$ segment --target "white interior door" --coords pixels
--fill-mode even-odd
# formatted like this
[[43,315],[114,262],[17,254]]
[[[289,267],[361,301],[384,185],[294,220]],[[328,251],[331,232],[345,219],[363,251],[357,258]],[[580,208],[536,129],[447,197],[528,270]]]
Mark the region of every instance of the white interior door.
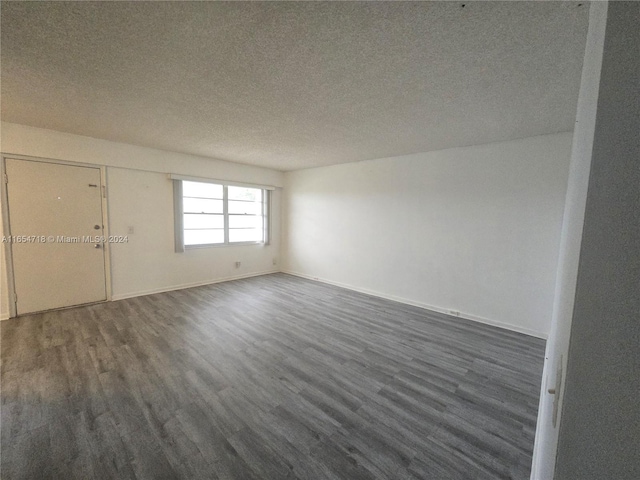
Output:
[[17,297],[17,313],[21,314],[106,300],[106,291],[104,245],[100,237],[104,236],[102,209],[101,175],[99,168],[75,166],[24,160],[7,159],[6,164],[9,219],[11,235],[15,292]]

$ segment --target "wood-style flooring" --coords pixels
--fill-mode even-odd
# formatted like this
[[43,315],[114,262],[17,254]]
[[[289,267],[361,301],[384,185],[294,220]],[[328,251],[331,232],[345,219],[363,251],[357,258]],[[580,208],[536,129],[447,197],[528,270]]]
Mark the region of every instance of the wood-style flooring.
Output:
[[544,350],[544,340],[282,274],[276,274],[24,317],[1,323],[1,479],[325,479],[528,479],[530,467]]

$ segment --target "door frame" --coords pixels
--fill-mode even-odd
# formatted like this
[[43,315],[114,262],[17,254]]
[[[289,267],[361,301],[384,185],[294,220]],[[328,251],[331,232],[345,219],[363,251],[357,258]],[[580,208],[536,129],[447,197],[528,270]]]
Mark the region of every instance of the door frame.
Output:
[[[109,222],[106,180],[107,180],[107,166],[88,163],[84,163],[22,155],[15,155],[7,153],[1,153],[0,169],[2,185],[2,217],[3,235],[7,236],[11,235],[11,230],[8,197],[8,188],[5,182],[6,168],[6,161],[10,159],[70,166],[85,167],[98,169],[100,173],[100,181],[103,233],[105,237],[109,238]],[[17,308],[12,246],[11,242],[5,242],[3,246],[5,255],[7,272],[7,283],[9,298],[9,318],[17,317]],[[104,243],[104,262],[106,301],[112,301],[111,251],[109,242]],[[54,310],[75,307],[73,306],[66,306]]]

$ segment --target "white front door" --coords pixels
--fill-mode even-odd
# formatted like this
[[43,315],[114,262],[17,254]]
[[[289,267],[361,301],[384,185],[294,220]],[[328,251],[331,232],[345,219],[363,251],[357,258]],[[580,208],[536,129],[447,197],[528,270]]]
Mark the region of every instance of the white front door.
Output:
[[11,238],[15,292],[17,297],[17,313],[22,314],[106,300],[105,261],[104,246],[100,237],[104,236],[102,206],[101,177],[100,168],[66,165],[25,160],[7,159],[6,164],[9,219]]

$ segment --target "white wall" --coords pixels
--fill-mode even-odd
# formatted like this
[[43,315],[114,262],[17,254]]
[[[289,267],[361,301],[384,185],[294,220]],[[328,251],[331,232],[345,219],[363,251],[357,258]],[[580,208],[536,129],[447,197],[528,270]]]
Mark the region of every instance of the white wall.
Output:
[[291,172],[285,174],[285,208],[284,271],[439,310],[456,310],[463,316],[543,337],[549,334],[560,233],[566,187],[572,134],[565,133],[505,142]]
[[[174,253],[173,210],[173,189],[166,173],[171,173],[282,187],[284,175],[278,171],[96,139],[14,124],[2,123],[2,153],[107,166],[107,182],[109,217],[109,233],[113,235],[126,235],[130,226],[135,230],[126,244],[110,245],[111,252],[112,292],[114,299],[268,272],[279,271],[279,266],[272,263],[280,257],[280,226],[281,197],[280,188],[273,192],[272,215],[272,240],[269,246],[242,246],[205,248],[179,253]],[[0,295],[1,315],[8,311],[8,292],[3,283]],[[1,263],[0,277],[6,277],[6,264]],[[241,268],[235,269],[236,260],[242,263]]]
[[[250,245],[191,249],[181,253],[174,253],[173,184],[165,174],[154,173],[115,168],[108,168],[108,181],[109,225],[111,235],[126,235],[130,226],[135,233],[128,235],[129,243],[111,245],[112,282],[114,299],[164,290],[178,286],[188,286],[251,274],[279,271],[279,267],[273,265],[273,259],[279,258],[280,240],[280,191],[273,191],[273,221],[272,230],[275,234],[271,245]],[[235,269],[235,261],[241,261],[241,268]]]

